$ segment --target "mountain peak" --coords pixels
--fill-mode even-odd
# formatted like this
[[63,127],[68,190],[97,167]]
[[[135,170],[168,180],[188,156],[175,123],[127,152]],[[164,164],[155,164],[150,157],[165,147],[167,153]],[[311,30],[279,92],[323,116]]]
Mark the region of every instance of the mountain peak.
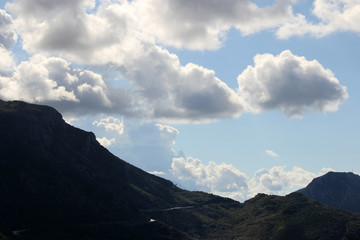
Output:
[[321,202],[327,205],[331,206],[345,210],[355,212],[360,212],[360,176],[351,172],[329,172],[324,175],[320,177],[314,179],[308,186],[298,191],[302,193],[310,198]]

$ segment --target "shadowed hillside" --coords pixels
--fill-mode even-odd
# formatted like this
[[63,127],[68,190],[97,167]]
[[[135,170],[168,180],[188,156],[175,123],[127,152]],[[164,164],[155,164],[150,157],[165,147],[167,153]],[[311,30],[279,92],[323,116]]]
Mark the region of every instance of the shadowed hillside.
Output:
[[125,225],[137,225],[148,222],[149,218],[140,210],[167,208],[186,205],[206,204],[208,202],[232,202],[234,201],[203,193],[192,193],[178,188],[169,181],[147,173],[133,166],[114,156],[97,142],[94,134],[73,127],[64,122],[61,115],[54,109],[46,106],[33,105],[18,101],[10,102],[0,101],[0,197],[0,223],[12,229],[21,229],[43,225],[98,223],[116,221]]
[[312,199],[319,201],[327,205],[353,212],[357,212],[360,213],[360,176],[353,173],[348,173],[330,172],[322,176],[314,179],[307,187],[297,191],[300,192]]
[[169,181],[147,173],[129,164],[113,155],[96,141],[94,134],[75,128],[64,122],[61,115],[51,107],[35,105],[17,101],[8,102],[0,101],[0,239],[50,239],[54,240],[61,239],[185,239],[360,239],[360,220],[357,215],[331,208],[309,199],[297,192],[283,197],[260,194],[242,204],[236,201],[201,192],[193,192],[180,189]]

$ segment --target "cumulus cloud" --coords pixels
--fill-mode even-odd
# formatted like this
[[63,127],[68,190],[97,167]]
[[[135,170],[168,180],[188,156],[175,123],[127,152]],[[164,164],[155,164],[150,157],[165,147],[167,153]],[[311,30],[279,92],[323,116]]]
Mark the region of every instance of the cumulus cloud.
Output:
[[102,1],[99,6],[95,9],[95,0],[86,0],[62,1],[60,2],[52,0],[48,1],[26,0],[16,0],[6,4],[6,8],[14,17],[14,23],[19,34],[21,35],[23,48],[31,54],[40,53],[47,55],[57,54],[62,57],[84,64],[92,63],[95,64],[106,64],[112,61],[121,62],[127,57],[127,53],[135,51],[137,46],[136,42],[142,39],[137,34],[141,35],[135,26],[127,27],[136,23],[132,16],[132,10],[129,8],[130,4],[126,1],[113,3]]
[[[16,16],[16,26],[22,36],[24,48],[31,52],[40,51],[50,52],[54,50],[80,60],[88,61],[95,58],[100,62],[109,56],[119,56],[117,61],[124,61],[124,56],[112,52],[116,50],[125,53],[129,47],[140,46],[139,51],[143,47],[138,41],[144,38],[154,39],[163,44],[192,50],[217,49],[221,47],[226,38],[227,32],[233,27],[245,35],[252,34],[267,29],[274,30],[279,38],[286,38],[296,35],[302,35],[308,33],[321,37],[336,31],[350,31],[359,32],[358,19],[360,6],[357,0],[343,0],[339,1],[321,0],[314,1],[313,14],[319,19],[318,23],[310,23],[303,14],[293,12],[293,7],[297,1],[290,1],[280,0],[267,7],[259,7],[255,1],[245,0],[238,1],[234,0],[212,1],[200,0],[194,1],[170,0],[101,1],[95,9],[95,0],[54,1],[17,0],[6,4],[6,9]],[[107,54],[100,55],[100,51]]]
[[258,193],[262,193],[282,195],[289,193],[289,191],[293,191],[303,187],[310,183],[312,179],[316,177],[317,175],[303,169],[299,167],[294,167],[291,170],[287,171],[285,166],[275,166],[268,170],[266,169],[261,169],[256,172],[253,178],[248,182],[249,189],[248,197],[252,197]]
[[338,107],[348,96],[346,87],[340,85],[339,81],[329,69],[325,69],[317,60],[308,61],[303,57],[299,57],[286,50],[276,56],[269,54],[259,54],[254,57],[254,66],[249,66],[238,76],[239,94],[247,100],[249,110],[253,112],[261,112],[269,110],[278,109],[282,111],[289,117],[301,117],[307,112],[312,111],[323,112],[336,111]]
[[[30,53],[40,52],[46,55],[57,55],[66,62],[55,71],[51,89],[58,91],[53,100],[46,96],[42,98],[52,100],[52,105],[63,111],[85,114],[97,112],[120,113],[126,117],[134,116],[167,123],[200,123],[239,117],[247,107],[249,111],[258,112],[274,109],[280,109],[290,117],[298,117],[311,110],[323,112],[336,110],[338,106],[347,96],[346,90],[339,85],[338,81],[329,70],[325,70],[319,63],[294,56],[288,50],[273,58],[268,55],[256,55],[254,67],[249,67],[238,77],[239,91],[237,92],[217,77],[214,71],[192,63],[182,66],[178,57],[162,47],[157,45],[155,39],[168,39],[171,45],[182,46],[188,43],[190,48],[198,48],[197,43],[210,48],[218,46],[224,31],[233,25],[247,35],[264,28],[274,27],[289,19],[293,19],[291,1],[278,1],[273,5],[262,8],[247,0],[241,1],[227,0],[227,4],[221,1],[160,1],[148,0],[126,1],[103,1],[95,8],[94,1],[77,0],[73,2],[64,1],[60,5],[51,0],[45,4],[41,1],[27,0],[16,0],[5,6],[15,17],[14,23],[22,39],[23,48]],[[94,72],[84,70],[80,73],[73,73],[77,69],[66,68],[69,60],[98,68],[117,72],[120,78],[128,82],[128,89],[114,88]],[[81,78],[100,79],[95,83],[80,80]],[[292,64],[296,67],[293,71],[287,67]],[[175,10],[170,17],[168,10]],[[11,86],[18,84],[13,80]]]
[[132,100],[126,91],[121,89],[115,89],[111,86],[105,83],[101,75],[88,70],[73,68],[69,62],[61,58],[55,57],[46,57],[42,55],[36,55],[28,61],[21,62],[10,76],[0,78],[0,97],[7,100],[17,99],[32,102],[52,105],[64,113],[79,114],[77,115],[93,113],[121,111],[129,115],[135,114],[136,108],[132,106]]
[[273,151],[271,150],[266,150],[265,153],[270,156],[274,158],[279,158],[279,155]]
[[189,157],[187,158],[182,157],[178,158],[174,158],[171,166],[171,170],[174,176],[186,187],[194,189],[199,188],[202,190],[219,194],[229,196],[235,193],[244,197],[247,190],[247,176],[241,172],[231,165],[223,163],[217,165],[215,162],[211,162],[207,165],[203,164],[201,160]]
[[134,83],[136,92],[141,96],[147,106],[148,114],[152,117],[167,122],[205,122],[222,118],[231,118],[240,116],[243,110],[243,102],[236,92],[215,76],[215,72],[195,64],[188,64],[182,67],[177,56],[159,47],[154,47],[143,53],[142,57],[133,62],[129,61],[125,64],[129,78]]
[[110,131],[110,130],[118,132],[120,135],[124,133],[124,124],[122,120],[113,117],[110,117],[102,119],[99,121],[95,121],[94,120],[93,125],[99,126],[103,126],[106,130],[106,131]]
[[286,166],[275,166],[270,169],[261,169],[257,171],[253,177],[249,177],[233,166],[225,163],[218,164],[211,162],[207,165],[200,160],[189,157],[187,158],[182,157],[173,159],[171,171],[179,185],[192,189],[198,189],[243,201],[254,196],[258,193],[262,193],[283,195],[304,187],[317,175],[296,166],[290,170],[286,170]]
[[16,67],[16,71],[12,76],[8,77],[4,77],[0,78],[0,97],[6,99],[18,99],[27,101],[32,102],[40,102],[61,100],[72,101],[78,101],[76,97],[72,91],[67,91],[64,86],[58,86],[56,82],[49,78],[49,72],[43,65],[39,65],[31,62],[23,62]]
[[[178,57],[165,49],[156,45],[151,36],[139,27],[136,12],[137,3],[125,1],[118,3],[107,3],[103,2],[92,13],[88,13],[83,5],[88,2],[77,1],[71,9],[71,4],[58,5],[50,3],[45,5],[41,2],[30,0],[20,0],[7,4],[7,8],[16,16],[15,23],[22,37],[24,49],[31,53],[40,51],[44,54],[57,54],[63,58],[70,59],[78,63],[88,64],[102,68],[111,68],[130,83],[132,94],[132,99],[137,105],[142,115],[150,119],[155,119],[165,122],[206,122],[224,118],[239,117],[243,110],[242,100],[236,92],[215,76],[215,72],[195,64],[181,65]],[[110,105],[114,102],[127,104],[131,100],[123,98],[124,94],[118,94],[120,99],[113,100],[115,93],[110,96],[111,88],[84,83],[75,89],[77,99],[81,98],[87,101],[92,106],[99,102],[106,106],[105,109],[118,109]],[[31,4],[38,5],[40,10],[31,11]],[[41,14],[47,11],[52,14]],[[59,39],[59,36],[70,39]],[[85,4],[90,8],[92,4]],[[123,111],[123,115],[130,114]]]
[[280,38],[288,38],[295,35],[301,35],[310,34],[316,37],[323,37],[332,33],[337,32],[350,31],[360,33],[360,28],[359,24],[360,18],[360,2],[357,0],[340,0],[336,1],[330,0],[314,0],[312,14],[318,19],[317,23],[309,22],[304,15],[298,14],[296,18],[291,21],[284,23],[278,30],[276,35]]
[[86,9],[90,9],[95,6],[95,1],[91,0],[57,1],[53,0],[47,1],[25,0],[15,0],[15,1],[7,3],[5,7],[9,11],[16,17],[15,23],[18,31],[22,37],[23,48],[32,53],[39,51],[40,49],[49,50],[55,49],[62,50],[64,49],[84,54],[84,52],[88,46],[89,42],[94,41],[86,28],[85,18],[87,18]]

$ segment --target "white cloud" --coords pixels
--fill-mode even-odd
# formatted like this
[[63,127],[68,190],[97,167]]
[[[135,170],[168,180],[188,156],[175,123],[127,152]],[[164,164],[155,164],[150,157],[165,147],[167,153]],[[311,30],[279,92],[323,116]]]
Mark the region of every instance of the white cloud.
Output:
[[337,171],[332,168],[328,167],[325,167],[321,169],[321,173],[325,174],[329,172],[333,172]]
[[156,124],[156,125],[159,129],[161,131],[166,131],[166,132],[171,134],[174,133],[175,135],[179,134],[179,131],[175,128],[174,127],[162,124]]
[[108,139],[105,137],[101,137],[103,138],[97,138],[97,141],[102,145],[105,147],[108,147],[112,145],[116,142],[115,138]]
[[15,32],[12,17],[4,11],[5,10],[0,9],[0,75],[4,75],[15,67],[15,62],[11,52],[11,49],[13,45],[16,41],[17,40],[17,36]]
[[[199,43],[206,48],[216,48],[221,42],[220,38],[229,27],[234,26],[247,35],[265,28],[274,27],[289,19],[293,19],[291,1],[278,1],[273,6],[262,8],[247,0],[241,1],[227,0],[227,4],[221,1],[160,1],[149,0],[127,1],[102,1],[95,10],[93,1],[76,0],[72,3],[65,1],[60,4],[51,1],[47,3],[31,0],[18,0],[5,6],[15,17],[14,23],[23,41],[23,48],[30,53],[40,52],[46,55],[58,55],[57,61],[65,61],[62,66],[52,70],[50,80],[55,81],[53,88],[61,90],[52,100],[47,96],[37,98],[54,101],[53,105],[62,111],[75,113],[79,115],[97,112],[120,113],[126,117],[135,117],[169,123],[203,123],[225,118],[237,118],[244,112],[245,106],[244,97],[249,102],[248,107],[250,111],[257,112],[274,109],[280,109],[290,117],[298,117],[311,110],[323,112],[336,110],[338,106],[347,96],[346,90],[339,85],[338,81],[329,70],[325,70],[318,62],[297,57],[286,51],[276,57],[268,55],[256,55],[255,60],[255,67],[248,67],[238,78],[240,95],[217,77],[214,71],[192,63],[182,66],[178,57],[162,47],[156,45],[154,38],[170,40],[170,45],[198,48]],[[110,82],[105,82],[97,73],[84,70],[73,69],[66,58],[76,63],[87,64],[98,69],[114,71],[129,84],[128,90],[112,87]],[[296,68],[292,71],[286,71],[292,63]],[[167,10],[173,10],[172,17],[168,16]],[[53,62],[45,65],[49,71]],[[66,92],[74,95],[70,102],[70,95],[65,96]],[[88,79],[99,80],[91,83]],[[278,72],[276,65],[281,65]],[[273,75],[265,73],[270,70]],[[18,84],[13,80],[12,85]],[[316,96],[315,91],[321,93]]]
[[175,143],[175,139],[176,137],[179,133],[179,131],[175,128],[174,127],[162,124],[155,124],[155,125],[160,131],[161,138],[165,139],[169,139],[166,141],[169,143],[171,143],[172,140],[172,145],[176,144]]
[[347,31],[360,32],[359,21],[360,4],[358,0],[342,0],[338,1],[326,0],[315,0],[312,14],[318,18],[318,23],[312,23],[308,21],[304,15],[293,11],[293,7],[299,1],[276,1],[272,5],[264,7],[260,7],[256,5],[256,1],[242,0],[211,1],[201,0],[194,1],[174,0],[169,1],[165,0],[136,0],[130,5],[134,13],[137,13],[137,17],[140,24],[139,28],[143,31],[157,39],[161,43],[179,48],[186,48],[194,50],[217,49],[221,47],[226,38],[227,33],[231,28],[235,28],[245,35],[253,34],[260,31],[268,29],[274,30],[279,38],[287,38],[297,35],[311,34],[317,37],[322,37],[337,31]]
[[171,166],[171,170],[174,176],[186,187],[193,189],[199,188],[202,190],[228,196],[235,192],[242,195],[246,193],[247,189],[247,176],[241,172],[231,165],[223,163],[217,165],[215,162],[211,162],[207,165],[203,164],[201,160],[189,157],[187,158],[182,157],[178,158],[174,158]]
[[69,62],[61,58],[55,57],[46,57],[42,55],[35,55],[28,61],[21,62],[10,76],[0,77],[0,97],[9,100],[17,99],[26,101],[51,105],[55,107],[64,114],[82,115],[92,113],[121,112],[130,116],[136,115],[136,108],[132,106],[132,100],[126,91],[121,89],[115,89],[111,86],[105,83],[101,75],[91,71],[87,70],[73,68]]
[[276,34],[279,38],[287,38],[297,35],[311,34],[317,37],[322,37],[337,31],[347,31],[360,32],[359,22],[360,4],[358,0],[342,0],[338,1],[326,0],[314,0],[312,14],[318,19],[317,23],[309,22],[304,15],[293,11],[293,7],[298,1],[276,1],[272,5],[264,7],[259,7],[255,1],[242,0],[211,1],[201,0],[195,1],[173,0],[169,1],[163,0],[136,0],[132,6],[137,9],[139,16],[140,28],[144,31],[153,36],[161,43],[179,48],[186,48],[194,50],[215,49],[221,47],[226,38],[226,34],[231,28],[235,28],[245,35],[252,34],[263,30],[270,29],[275,30]]
[[199,0],[195,1],[171,0],[101,1],[95,10],[95,0],[54,1],[16,0],[6,4],[6,9],[16,16],[16,26],[22,36],[24,47],[29,52],[43,51],[50,52],[55,50],[78,60],[89,61],[96,59],[101,62],[109,57],[113,59],[118,56],[117,62],[124,61],[124,55],[118,54],[119,50],[123,53],[135,51],[135,46],[140,46],[136,52],[141,54],[142,46],[141,42],[144,37],[151,40],[155,39],[161,43],[167,45],[195,50],[214,49],[221,47],[226,38],[227,32],[232,28],[239,30],[242,34],[246,35],[269,29],[274,30],[279,38],[286,38],[296,35],[311,34],[321,37],[336,31],[349,31],[360,32],[358,24],[360,4],[358,0],[342,0],[338,1],[324,0],[314,0],[313,15],[319,19],[319,23],[310,23],[303,14],[293,12],[293,7],[297,1],[289,0],[276,1],[270,6],[262,7],[256,6],[256,1],[244,0],[219,0],[215,1]]
[[286,170],[284,166],[275,166],[270,169],[261,169],[257,171],[253,177],[249,177],[231,165],[223,163],[219,164],[211,162],[207,165],[198,159],[180,157],[178,158],[173,158],[172,166],[171,170],[178,184],[183,187],[194,190],[201,190],[211,192],[226,197],[230,197],[238,200],[243,201],[254,196],[258,193],[262,193],[282,195],[286,194],[304,187],[317,175],[296,166],[290,170]]
[[186,48],[195,50],[216,49],[220,47],[226,37],[226,33],[231,27],[235,27],[244,34],[251,34],[261,30],[276,27],[294,17],[291,8],[291,1],[278,1],[272,6],[263,8],[257,7],[256,2],[245,0],[240,1],[236,0],[209,1],[205,0],[190,1],[188,0],[173,0],[169,1],[163,0],[138,0],[133,4],[139,11],[141,29],[152,35],[159,41],[167,45],[174,46],[178,48]]
[[324,68],[317,60],[308,61],[303,57],[299,57],[286,50],[276,56],[269,54],[259,54],[254,57],[254,66],[248,66],[238,77],[239,88],[238,93],[247,100],[249,110],[253,112],[259,112],[276,109],[281,109],[288,117],[301,117],[307,112],[312,111],[323,112],[336,111],[338,107],[348,96],[346,87],[340,85],[339,81],[335,77],[331,70]]
[[286,194],[290,192],[304,187],[311,182],[311,180],[317,176],[316,174],[310,172],[303,169],[299,167],[294,167],[291,170],[287,171],[284,166],[275,166],[268,170],[266,169],[261,169],[256,172],[253,178],[248,182],[249,188],[248,196],[249,198],[254,196],[258,193],[262,193],[282,195]]
[[0,47],[0,76],[3,75],[5,75],[11,71],[15,66],[15,62],[12,55],[10,51],[4,48]]
[[295,35],[301,35],[310,34],[316,37],[323,37],[332,33],[337,32],[350,31],[360,33],[360,0],[315,0],[313,4],[313,8],[312,12],[314,16],[318,18],[319,22],[315,23],[308,22],[304,16],[300,14],[297,15],[296,19],[285,23],[278,29],[277,34],[279,38],[288,38]]
[[16,0],[11,3],[9,1],[5,7],[14,16],[16,16],[15,23],[16,27],[22,38],[24,49],[32,53],[38,52],[41,49],[46,50],[57,49],[59,50],[64,49],[84,54],[85,49],[90,42],[94,41],[90,35],[86,27],[85,18],[87,18],[86,10],[91,9],[94,5],[95,1],[83,0],[76,0],[72,1],[66,0],[61,2],[54,0],[45,1],[27,0]]
[[[28,3],[33,1],[18,0],[6,6],[16,17],[15,22],[23,40],[23,48],[31,53],[40,52],[47,54],[55,54],[72,60],[78,63],[95,65],[106,70],[109,66],[130,83],[132,99],[124,99],[124,95],[119,88],[111,92],[110,86],[94,86],[86,82],[75,86],[76,97],[94,107],[100,103],[108,110],[119,110],[112,103],[123,103],[122,110],[122,115],[135,115],[130,109],[135,109],[146,118],[159,120],[163,122],[207,122],[225,118],[239,117],[243,110],[243,102],[236,92],[215,76],[215,72],[195,64],[181,65],[178,57],[165,49],[156,45],[151,37],[137,26],[138,19],[134,18],[136,4],[124,1],[118,4],[108,3],[100,4],[96,11],[90,14],[81,7],[82,1],[77,1],[72,10],[68,9],[70,5],[59,6],[51,3],[44,5],[35,1],[34,5],[53,13],[42,15],[42,11],[29,12],[31,8]],[[132,102],[136,102],[138,109],[133,106],[127,108]],[[68,76],[63,74],[61,78],[70,80]],[[118,95],[120,99],[111,99]],[[63,38],[69,38],[59,40],[59,35]],[[59,19],[66,19],[66,21],[59,21]],[[125,108],[130,111],[124,113]],[[63,68],[63,73],[68,72]],[[76,77],[71,80],[76,82]],[[63,81],[59,77],[57,81]]]
[[12,17],[5,11],[1,9],[0,10],[0,47],[9,50],[17,40],[17,35],[15,32],[15,28]]
[[43,65],[30,62],[23,62],[15,68],[16,70],[13,75],[8,77],[4,77],[0,79],[0,97],[6,99],[16,99],[23,100],[31,102],[36,102],[55,101],[60,100],[71,101],[75,102],[78,101],[73,91],[67,91],[64,86],[60,86],[53,80],[49,78],[49,74],[48,70]]
[[165,173],[161,171],[149,171],[151,172],[147,172],[154,175],[161,175],[159,176],[165,175]]
[[271,150],[265,150],[265,153],[270,156],[274,158],[279,158],[279,155],[273,151]]
[[102,119],[99,121],[95,121],[94,120],[93,125],[99,126],[98,127],[102,126],[107,130],[105,131],[110,131],[110,130],[118,132],[120,135],[124,133],[124,124],[122,120],[113,117],[109,117],[107,118]]
[[15,19],[14,21],[17,32],[21,35],[23,48],[31,54],[40,53],[47,55],[53,55],[54,53],[61,57],[82,63],[106,64],[113,60],[117,62],[124,61],[129,51],[135,51],[136,44],[127,44],[138,40],[133,37],[138,33],[134,25],[130,30],[127,26],[135,23],[128,2],[110,4],[105,2],[101,3],[95,11],[94,7],[95,1],[81,0],[67,1],[69,0],[59,2],[55,0],[46,1],[28,0],[18,0],[6,4],[6,9],[11,12]]
[[168,51],[159,47],[152,47],[142,54],[141,59],[137,59],[133,62],[129,61],[124,65],[127,70],[127,75],[135,85],[135,91],[140,95],[147,107],[149,116],[156,119],[167,122],[204,122],[216,120],[222,118],[230,118],[237,117],[243,112],[243,102],[236,92],[215,76],[215,72],[194,64],[188,64],[182,67],[177,56],[169,53]]

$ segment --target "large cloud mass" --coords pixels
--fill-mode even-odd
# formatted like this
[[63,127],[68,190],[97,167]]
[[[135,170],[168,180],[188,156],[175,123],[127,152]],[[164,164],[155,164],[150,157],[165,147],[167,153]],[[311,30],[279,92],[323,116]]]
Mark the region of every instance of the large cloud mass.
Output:
[[[158,119],[169,122],[205,122],[222,118],[231,118],[239,116],[243,110],[243,104],[236,92],[215,76],[215,72],[195,64],[181,65],[178,57],[165,49],[156,45],[150,36],[139,29],[134,18],[134,3],[123,2],[119,4],[104,3],[90,14],[86,12],[84,6],[91,7],[90,3],[79,1],[70,10],[71,4],[58,5],[49,3],[45,5],[41,2],[28,0],[24,2],[19,0],[6,6],[17,16],[15,21],[22,36],[24,49],[30,52],[41,52],[45,54],[56,53],[64,59],[69,59],[76,62],[104,68],[110,68],[131,84],[132,100],[114,99],[115,94],[111,95],[111,87],[103,85],[96,88],[90,84],[78,86],[74,93],[78,102],[91,101],[90,97],[95,95],[106,109],[120,110],[119,108],[109,105],[117,105],[120,100],[123,106],[135,101],[143,116],[152,119]],[[40,10],[30,11],[30,1],[35,6],[39,5]],[[52,13],[43,15],[41,8]],[[126,112],[121,112],[126,116]],[[66,19],[65,23],[62,19]]]
[[295,56],[291,52],[287,50],[276,56],[269,54],[259,54],[254,57],[254,66],[249,66],[238,76],[239,94],[247,100],[249,104],[250,111],[258,112],[276,109],[281,109],[288,117],[301,117],[307,112],[312,110],[320,112],[337,111],[338,107],[348,96],[345,86],[340,86],[339,82],[331,71],[323,68],[321,64],[315,60],[309,61],[302,57]]
[[[323,112],[336,110],[338,106],[347,96],[346,89],[340,85],[330,70],[326,70],[317,62],[294,56],[289,51],[285,51],[278,56],[266,55],[256,55],[254,67],[249,67],[238,77],[239,87],[238,93],[216,76],[214,71],[192,63],[181,65],[179,58],[161,46],[157,45],[157,41],[171,45],[193,49],[214,49],[221,45],[221,38],[230,27],[235,27],[245,34],[250,34],[265,28],[277,28],[285,23],[297,21],[292,12],[292,1],[278,1],[269,7],[260,7],[248,0],[236,1],[187,1],[171,0],[103,1],[95,5],[95,1],[86,0],[66,1],[53,1],[15,0],[6,4],[6,8],[14,17],[13,24],[11,17],[3,11],[1,17],[4,26],[14,26],[22,39],[22,46],[29,54],[40,53],[43,57],[41,61],[32,59],[22,62],[15,70],[12,76],[2,77],[0,84],[1,97],[8,99],[18,98],[33,102],[50,103],[63,111],[85,114],[99,112],[120,113],[127,117],[137,117],[173,123],[207,122],[225,118],[239,117],[246,109],[255,112],[274,109],[280,109],[291,117],[298,117],[311,110]],[[85,65],[103,72],[109,70],[119,78],[127,82],[126,89],[113,87],[114,82],[105,80],[96,71],[71,68],[71,63]],[[2,51],[8,51],[13,29],[9,31]],[[44,87],[35,91],[28,91],[29,85]],[[5,60],[12,57],[8,54],[3,54]],[[30,72],[29,76],[24,75],[24,69]]]
[[215,72],[195,64],[188,64],[181,67],[178,57],[170,53],[166,50],[156,47],[143,54],[142,58],[138,59],[134,62],[129,62],[124,65],[126,67],[128,76],[132,80],[139,95],[148,102],[150,115],[158,119],[183,122],[189,120],[194,122],[212,120],[220,118],[231,118],[239,116],[243,110],[243,102],[236,92],[215,76]]

